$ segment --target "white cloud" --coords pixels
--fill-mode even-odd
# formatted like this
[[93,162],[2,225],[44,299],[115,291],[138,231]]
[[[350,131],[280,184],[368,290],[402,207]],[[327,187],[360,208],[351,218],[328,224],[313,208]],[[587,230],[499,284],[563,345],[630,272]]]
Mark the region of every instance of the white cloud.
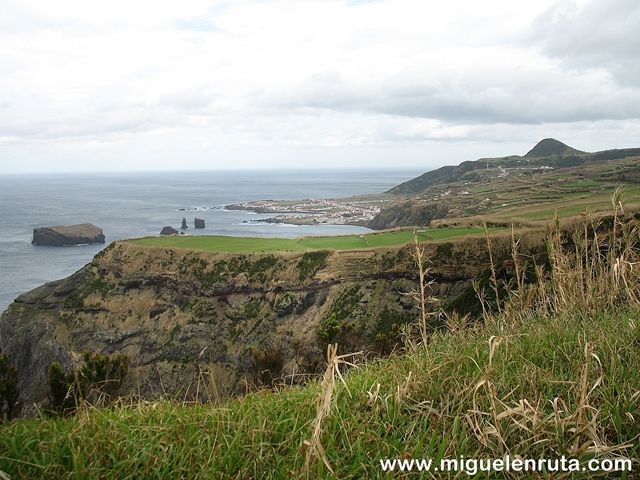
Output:
[[[622,74],[638,66],[635,53],[639,35],[625,18],[636,18],[640,10],[631,0],[614,0],[626,15],[608,9],[606,0],[575,3],[563,1],[516,2],[503,0],[446,2],[418,0],[346,1],[333,0],[135,1],[88,2],[79,0],[4,0],[0,17],[0,171],[37,170],[251,167],[305,165],[321,160],[322,165],[434,165],[491,154],[522,153],[540,137],[555,136],[582,149],[633,145],[640,125],[640,87]],[[590,28],[596,40],[586,40],[584,28]]]

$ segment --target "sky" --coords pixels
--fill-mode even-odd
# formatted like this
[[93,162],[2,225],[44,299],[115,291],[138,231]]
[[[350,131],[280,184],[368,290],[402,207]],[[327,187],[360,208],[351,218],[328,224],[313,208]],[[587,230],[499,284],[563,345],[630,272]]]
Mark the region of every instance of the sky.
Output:
[[80,0],[1,0],[0,5],[0,173],[85,171],[294,168],[430,168],[483,157],[525,153],[540,139],[552,136],[578,149],[590,151],[640,146],[640,3],[636,0],[375,0],[114,0],[99,2]]

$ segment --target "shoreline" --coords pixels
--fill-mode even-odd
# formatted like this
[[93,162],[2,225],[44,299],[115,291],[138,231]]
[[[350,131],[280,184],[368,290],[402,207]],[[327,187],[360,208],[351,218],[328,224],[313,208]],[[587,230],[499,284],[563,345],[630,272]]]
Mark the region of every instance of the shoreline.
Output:
[[368,196],[339,199],[306,199],[297,201],[289,200],[261,200],[225,205],[224,210],[241,211],[246,211],[264,215],[271,215],[268,218],[244,221],[243,223],[270,223],[311,226],[316,225],[339,225],[368,227],[374,219],[380,212],[382,204],[387,203],[387,199],[376,196]]

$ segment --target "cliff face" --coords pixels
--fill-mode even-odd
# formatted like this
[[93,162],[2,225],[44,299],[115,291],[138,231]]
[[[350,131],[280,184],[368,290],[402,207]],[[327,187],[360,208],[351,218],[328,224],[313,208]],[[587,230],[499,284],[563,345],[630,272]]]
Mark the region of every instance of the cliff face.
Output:
[[445,218],[448,213],[448,206],[444,203],[413,201],[403,201],[390,206],[384,209],[374,217],[372,221],[367,226],[374,230],[379,230],[409,226],[424,225],[429,225],[434,220]]
[[[407,293],[417,285],[411,247],[377,250],[265,254],[261,255],[224,254],[137,246],[126,242],[116,242],[95,257],[91,263],[67,279],[49,283],[19,297],[0,317],[0,348],[8,353],[19,369],[21,398],[28,414],[33,405],[46,401],[46,374],[51,361],[60,361],[65,367],[78,366],[83,352],[124,353],[130,357],[130,371],[122,392],[149,398],[168,395],[186,399],[212,394],[199,387],[204,380],[214,387],[216,399],[282,380],[292,384],[322,369],[326,343],[337,341],[342,352],[362,349],[386,354],[397,340],[401,324],[417,319],[417,309]],[[455,304],[468,295],[470,279],[487,270],[489,261],[484,240],[479,238],[453,243],[435,243],[427,246],[436,283],[433,292],[444,303]],[[494,256],[500,262],[509,262],[508,238],[494,240]]]

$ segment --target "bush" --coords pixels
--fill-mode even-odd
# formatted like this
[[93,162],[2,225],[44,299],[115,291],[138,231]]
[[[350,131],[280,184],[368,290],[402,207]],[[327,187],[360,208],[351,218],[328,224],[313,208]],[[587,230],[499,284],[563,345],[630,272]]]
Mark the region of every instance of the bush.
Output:
[[57,362],[52,363],[48,372],[48,378],[49,398],[52,410],[57,413],[65,414],[73,413],[81,401],[98,402],[108,402],[115,394],[125,378],[128,371],[128,356],[119,354],[111,356],[93,352],[86,352],[83,357],[83,364],[79,370],[66,373],[63,367]]
[[78,375],[82,398],[86,398],[92,391],[109,396],[115,393],[122,383],[128,371],[128,358],[126,355],[118,354],[111,356],[98,353],[86,352],[84,355],[84,361]]
[[76,405],[75,391],[73,387],[74,383],[74,376],[71,374],[67,375],[61,364],[57,362],[53,362],[48,369],[48,378],[47,378],[49,393],[49,400],[51,408],[58,413],[65,413],[73,411]]
[[7,354],[0,354],[0,422],[5,418],[10,421],[17,413],[17,402],[19,393],[18,386],[18,372],[16,366],[10,363],[9,358]]
[[326,261],[330,252],[322,250],[318,251],[305,252],[302,256],[297,265],[299,273],[299,279],[302,281],[313,276],[313,275],[326,266]]
[[273,385],[276,379],[281,373],[284,363],[284,357],[282,349],[278,347],[270,347],[262,348],[259,347],[251,349],[251,354],[252,362],[256,372],[256,379],[260,384],[269,386]]
[[362,295],[360,292],[360,286],[357,284],[345,288],[336,298],[333,302],[328,312],[320,322],[317,328],[317,333],[320,338],[328,343],[334,342],[339,333],[352,329],[356,326],[355,319],[363,313],[359,305]]

